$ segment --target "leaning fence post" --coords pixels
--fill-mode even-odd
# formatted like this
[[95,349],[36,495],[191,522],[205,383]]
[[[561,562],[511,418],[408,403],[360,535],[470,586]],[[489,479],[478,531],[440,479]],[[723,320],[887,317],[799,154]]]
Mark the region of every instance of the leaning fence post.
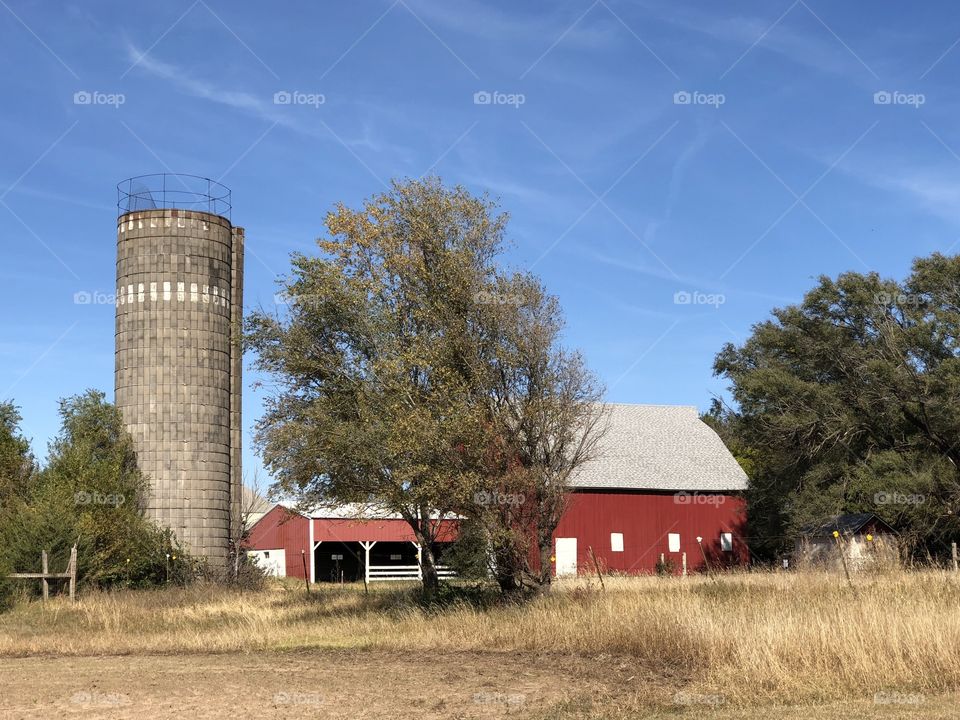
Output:
[[49,572],[48,557],[46,550],[43,550],[41,556],[42,571],[43,577],[41,581],[42,596],[45,601],[49,599],[49,582],[46,576]]
[[305,550],[301,550],[302,563],[304,574],[306,592],[309,597],[310,594],[310,578],[308,573],[307,568],[305,557]]

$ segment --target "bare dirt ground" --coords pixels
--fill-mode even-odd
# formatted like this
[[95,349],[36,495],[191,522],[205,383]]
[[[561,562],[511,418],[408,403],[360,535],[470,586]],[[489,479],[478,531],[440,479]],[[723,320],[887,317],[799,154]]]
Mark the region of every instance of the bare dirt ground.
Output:
[[37,657],[0,660],[0,718],[135,718],[139,720],[237,718],[416,718],[420,720],[503,717],[518,718],[647,718],[706,717],[728,719],[783,718],[810,719],[862,717],[885,718],[956,718],[957,698],[903,697],[878,705],[871,699],[825,706],[750,708],[740,709],[724,705],[722,698],[684,692],[685,678],[642,669],[629,659],[610,656],[589,657],[555,654],[471,652],[406,652],[359,650],[244,653],[240,654]]
[[17,718],[66,716],[81,718],[188,718],[195,720],[226,717],[327,718],[393,717],[442,718],[477,718],[495,716],[528,716],[583,695],[603,697],[615,683],[637,674],[627,666],[612,660],[599,661],[608,677],[605,682],[593,678],[601,673],[584,667],[598,662],[560,656],[483,653],[405,653],[349,650],[337,651],[213,655],[121,656],[0,660],[0,676],[6,712]]

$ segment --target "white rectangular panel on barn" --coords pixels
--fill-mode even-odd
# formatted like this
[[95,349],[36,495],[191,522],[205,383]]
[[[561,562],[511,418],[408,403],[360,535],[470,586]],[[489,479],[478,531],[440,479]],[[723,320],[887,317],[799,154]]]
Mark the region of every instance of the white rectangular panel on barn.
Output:
[[556,562],[556,576],[577,575],[577,538],[556,538],[556,550],[555,554]]
[[278,577],[286,577],[285,549],[258,550],[251,550],[246,552],[249,558],[268,575]]
[[668,548],[669,552],[680,552],[680,533],[668,533]]
[[611,552],[623,552],[624,548],[623,541],[623,533],[611,533]]

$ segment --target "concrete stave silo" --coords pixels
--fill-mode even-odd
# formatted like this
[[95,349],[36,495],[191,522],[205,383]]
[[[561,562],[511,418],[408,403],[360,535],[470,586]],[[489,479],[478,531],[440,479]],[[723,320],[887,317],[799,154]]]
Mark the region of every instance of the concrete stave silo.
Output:
[[225,566],[231,534],[238,519],[241,481],[241,373],[240,330],[242,319],[243,229],[231,225],[229,191],[210,180],[185,176],[144,176],[121,184],[117,236],[117,270],[115,398],[134,443],[140,467],[150,481],[147,515],[173,530],[195,555],[206,557],[214,568]]

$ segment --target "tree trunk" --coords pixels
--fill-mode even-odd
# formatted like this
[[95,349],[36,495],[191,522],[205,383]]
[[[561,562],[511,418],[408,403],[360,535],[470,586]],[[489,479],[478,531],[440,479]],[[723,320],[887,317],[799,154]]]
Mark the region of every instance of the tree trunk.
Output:
[[538,537],[539,560],[540,562],[538,577],[539,593],[544,594],[551,590],[553,569],[551,559],[553,547],[552,537],[552,533],[546,536],[546,542],[543,536]]
[[415,533],[417,541],[420,546],[420,563],[422,578],[422,584],[424,599],[428,602],[433,600],[439,587],[439,577],[437,571],[435,559],[433,552],[431,540],[423,531],[418,529]]
[[494,549],[495,563],[495,577],[502,594],[507,597],[515,596],[519,591],[521,586],[519,580],[520,568],[518,567],[510,547],[504,548]]

